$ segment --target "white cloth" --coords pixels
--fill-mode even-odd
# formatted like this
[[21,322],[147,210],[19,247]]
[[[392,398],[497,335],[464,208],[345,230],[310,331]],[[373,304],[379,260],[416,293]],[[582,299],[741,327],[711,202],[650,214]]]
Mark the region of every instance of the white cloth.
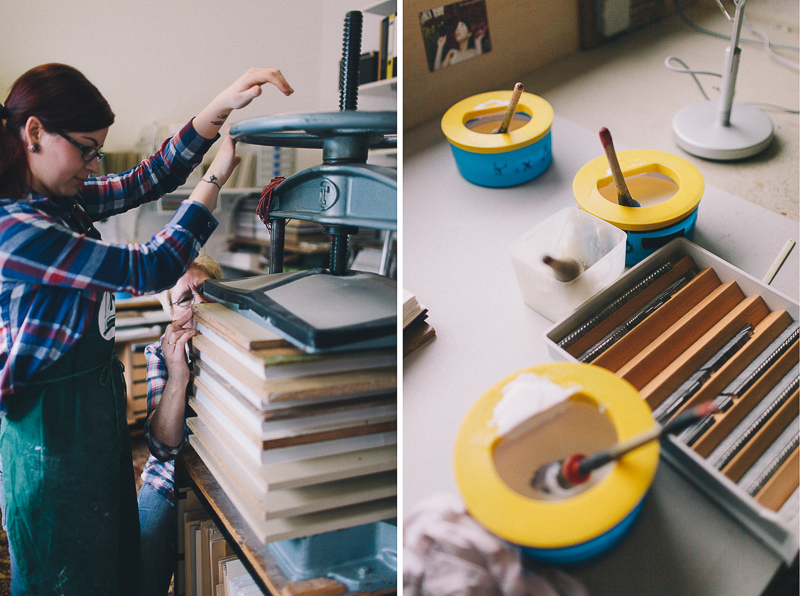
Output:
[[431,496],[404,517],[403,548],[403,596],[588,596],[588,592],[581,582],[557,569],[548,568],[534,572],[522,566],[522,555],[518,549],[490,533],[468,514],[462,502],[454,495],[442,493]]

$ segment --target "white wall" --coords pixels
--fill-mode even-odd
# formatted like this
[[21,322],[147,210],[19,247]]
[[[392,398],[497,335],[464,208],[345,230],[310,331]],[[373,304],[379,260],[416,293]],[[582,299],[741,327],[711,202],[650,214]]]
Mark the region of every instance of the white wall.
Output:
[[105,145],[109,151],[129,150],[138,141],[143,129],[154,121],[185,122],[250,66],[279,67],[296,91],[288,99],[278,92],[268,92],[234,116],[238,119],[267,115],[271,113],[338,110],[338,61],[341,56],[344,13],[373,4],[364,0],[330,0],[320,1],[246,0],[224,2],[203,0],[4,0],[0,24],[0,100],[5,98],[13,81],[27,69],[45,62],[65,62],[81,70],[105,95],[117,117]]
[[[344,16],[350,10],[362,10],[374,4],[373,0],[225,0],[4,0],[0,18],[0,102],[5,99],[15,79],[31,67],[48,62],[63,62],[78,68],[101,90],[117,116],[104,145],[107,151],[137,150],[143,136],[152,138],[157,123],[182,125],[251,66],[279,68],[296,92],[287,98],[270,86],[251,105],[234,113],[231,122],[278,113],[338,111],[338,65],[341,58]],[[144,241],[166,221],[165,217],[146,213],[139,223],[123,216],[114,228],[119,232],[111,241]],[[365,13],[362,49],[377,49],[379,17]],[[377,98],[359,98],[359,109],[376,110],[396,109],[395,101]],[[321,150],[302,150],[297,161],[301,169],[321,162]],[[216,237],[227,233],[228,222],[223,220]]]

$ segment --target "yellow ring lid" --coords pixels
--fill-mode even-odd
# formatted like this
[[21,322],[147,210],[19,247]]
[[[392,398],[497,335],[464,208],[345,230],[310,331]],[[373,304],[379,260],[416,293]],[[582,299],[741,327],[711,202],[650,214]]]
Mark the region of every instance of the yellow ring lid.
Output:
[[478,132],[467,127],[467,122],[483,117],[504,114],[512,94],[512,90],[501,90],[472,96],[460,101],[447,110],[442,119],[441,126],[443,132],[451,144],[463,150],[475,153],[499,153],[511,151],[525,147],[541,140],[551,130],[554,114],[552,106],[541,97],[525,92],[521,94],[515,113],[523,113],[530,117],[529,121],[519,128],[504,134],[497,134]]
[[[628,516],[645,495],[656,473],[659,457],[659,443],[654,441],[630,452],[611,465],[601,479],[582,492],[560,500],[543,500],[524,495],[509,486],[499,474],[493,454],[506,438],[498,434],[497,427],[492,423],[494,407],[503,397],[503,388],[519,375],[528,372],[541,376],[564,388],[579,385],[584,389],[566,399],[592,405],[613,425],[617,441],[622,441],[651,427],[653,423],[650,408],[632,385],[607,370],[588,364],[561,362],[536,366],[519,372],[501,381],[489,390],[473,405],[461,425],[455,444],[454,463],[456,480],[469,513],[493,534],[514,544],[536,548],[566,548],[594,539],[612,529]],[[530,467],[526,461],[524,474],[533,475],[536,465],[532,458]],[[565,457],[572,453],[572,446],[567,441],[561,448]]]
[[663,228],[683,220],[696,209],[704,191],[704,180],[699,170],[692,164],[679,156],[655,150],[625,150],[616,152],[623,176],[627,178],[641,174],[660,174],[669,178],[678,186],[677,192],[667,200],[654,205],[635,207],[624,207],[604,197],[598,190],[614,182],[606,156],[601,156],[584,165],[575,176],[573,183],[573,191],[579,206],[584,210],[624,230],[631,231],[643,231]]

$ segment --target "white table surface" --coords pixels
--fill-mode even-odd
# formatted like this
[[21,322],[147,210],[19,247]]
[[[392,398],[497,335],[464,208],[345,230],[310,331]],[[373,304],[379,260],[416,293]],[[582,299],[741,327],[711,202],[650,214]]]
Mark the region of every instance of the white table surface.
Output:
[[[552,129],[554,162],[544,174],[529,183],[506,189],[483,188],[467,182],[458,173],[447,142],[435,121],[406,134],[402,182],[402,283],[429,311],[429,321],[436,331],[436,338],[405,358],[403,370],[402,507],[406,512],[427,496],[440,490],[458,494],[452,470],[452,452],[457,431],[470,406],[494,383],[522,369],[549,361],[542,335],[552,323],[523,303],[508,253],[508,244],[539,222],[566,206],[576,206],[571,181],[581,166],[603,153],[596,133],[556,116]],[[779,566],[779,560],[663,463],[640,519],[621,547],[605,558],[573,570],[597,594],[759,594]],[[760,280],[788,239],[798,240],[798,223],[707,184],[700,206],[694,242]],[[794,249],[773,282],[771,287],[798,301],[798,247]],[[618,150],[627,148],[624,139],[614,139]]]

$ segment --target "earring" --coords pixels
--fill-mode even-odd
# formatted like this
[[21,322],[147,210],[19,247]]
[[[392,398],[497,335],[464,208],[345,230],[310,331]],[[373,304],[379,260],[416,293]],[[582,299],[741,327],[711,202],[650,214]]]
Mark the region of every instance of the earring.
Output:
[[37,153],[40,149],[40,147],[38,143],[32,143],[28,148],[31,153]]

